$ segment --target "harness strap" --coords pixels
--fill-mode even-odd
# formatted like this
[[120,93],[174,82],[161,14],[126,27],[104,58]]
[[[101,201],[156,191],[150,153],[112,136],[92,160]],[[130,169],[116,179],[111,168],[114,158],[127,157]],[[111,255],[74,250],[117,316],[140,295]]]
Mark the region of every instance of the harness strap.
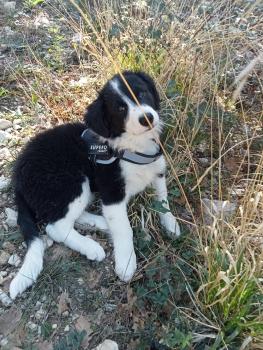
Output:
[[138,152],[132,152],[126,149],[122,150],[117,150],[113,149],[109,146],[108,141],[104,142],[99,139],[99,136],[89,129],[85,129],[81,136],[87,146],[88,152],[88,156],[91,161],[95,163],[108,165],[114,162],[118,158],[129,162],[134,164],[143,165],[149,164],[154,162],[162,155],[162,151],[159,145],[159,150],[154,154],[150,155]]

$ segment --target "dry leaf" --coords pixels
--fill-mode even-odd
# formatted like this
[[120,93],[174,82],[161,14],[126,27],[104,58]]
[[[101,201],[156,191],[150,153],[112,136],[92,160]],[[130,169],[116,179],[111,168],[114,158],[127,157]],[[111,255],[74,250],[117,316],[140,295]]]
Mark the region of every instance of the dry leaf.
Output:
[[55,261],[61,258],[70,257],[73,253],[74,252],[65,246],[63,245],[53,245],[50,250],[51,254],[50,255],[49,260],[54,261]]
[[91,337],[89,336],[92,334],[91,323],[89,319],[84,316],[80,316],[77,320],[75,324],[76,329],[78,332],[85,331],[86,331],[86,334],[81,344],[84,349],[88,349]]
[[89,288],[93,289],[94,288],[98,286],[96,285],[98,285],[103,274],[102,272],[98,272],[97,270],[91,270],[91,271],[88,277],[89,281]]
[[20,321],[22,316],[22,312],[15,306],[13,306],[0,317],[0,327],[1,333],[4,337],[11,333],[17,326]]
[[52,343],[51,343],[47,341],[42,342],[44,343],[39,343],[37,346],[38,350],[53,350],[53,346]]
[[59,297],[58,306],[58,314],[60,315],[64,312],[70,309],[71,300],[70,299],[67,292],[65,291],[64,293],[63,291]]

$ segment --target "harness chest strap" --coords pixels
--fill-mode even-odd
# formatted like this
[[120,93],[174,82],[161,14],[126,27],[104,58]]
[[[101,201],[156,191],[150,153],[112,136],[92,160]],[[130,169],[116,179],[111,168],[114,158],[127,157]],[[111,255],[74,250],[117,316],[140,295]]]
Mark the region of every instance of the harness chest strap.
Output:
[[144,154],[139,152],[132,152],[126,149],[120,151],[112,149],[109,145],[107,141],[105,142],[100,141],[98,136],[93,132],[89,129],[85,129],[81,136],[87,145],[89,157],[96,163],[101,164],[110,164],[114,162],[118,158],[135,164],[144,165],[152,163],[158,159],[162,154],[161,148],[153,155]]

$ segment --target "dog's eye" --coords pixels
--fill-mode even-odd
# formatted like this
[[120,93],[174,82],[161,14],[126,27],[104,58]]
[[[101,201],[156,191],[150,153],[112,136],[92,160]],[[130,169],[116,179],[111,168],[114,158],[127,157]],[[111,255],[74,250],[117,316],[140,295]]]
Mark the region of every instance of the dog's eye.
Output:
[[146,96],[146,92],[142,92],[144,91],[140,92],[138,96],[140,99],[145,97]]
[[118,110],[121,112],[124,112],[126,110],[125,106],[119,106]]

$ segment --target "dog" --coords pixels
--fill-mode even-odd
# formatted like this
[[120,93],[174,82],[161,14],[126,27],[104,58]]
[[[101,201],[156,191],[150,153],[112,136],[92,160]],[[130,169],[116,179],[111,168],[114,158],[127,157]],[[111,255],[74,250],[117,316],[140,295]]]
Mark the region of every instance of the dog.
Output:
[[[46,223],[46,234],[56,242],[62,242],[67,246],[92,260],[101,261],[106,257],[102,247],[91,238],[80,234],[74,227],[75,222],[110,232],[114,248],[115,271],[121,280],[130,281],[136,270],[136,257],[133,244],[133,233],[127,214],[127,205],[130,199],[150,185],[154,187],[157,199],[168,209],[167,213],[160,213],[161,223],[172,237],[180,236],[180,228],[169,208],[165,175],[166,164],[158,143],[162,125],[159,115],[160,99],[154,82],[150,76],[143,72],[124,71],[122,75],[116,74],[109,80],[98,94],[97,99],[88,107],[84,116],[84,123],[70,123],[54,127],[35,136],[25,147],[18,157],[13,170],[13,183],[18,214],[18,224],[27,244],[27,252],[21,268],[10,284],[10,295],[13,300],[35,282],[43,267],[44,243],[39,234],[38,223]],[[94,197],[94,193],[98,193],[102,204],[102,216],[87,212],[86,209]]]

